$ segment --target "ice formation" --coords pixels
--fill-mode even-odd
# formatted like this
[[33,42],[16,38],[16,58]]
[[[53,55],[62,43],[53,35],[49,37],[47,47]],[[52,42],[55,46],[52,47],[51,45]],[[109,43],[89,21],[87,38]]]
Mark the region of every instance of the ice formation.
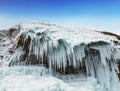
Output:
[[[99,84],[98,86],[96,79],[92,77],[84,78],[86,77],[80,77],[76,79],[75,79],[73,75],[70,75],[65,78],[65,80],[56,78],[57,77],[52,76],[48,69],[44,68],[45,67],[29,66],[28,67],[22,66],[15,66],[13,67],[9,67],[1,68],[0,71],[0,91],[98,91],[103,89]],[[66,80],[66,78],[71,78],[68,80]],[[63,76],[62,78],[64,78]],[[57,73],[56,74],[57,76]]]
[[[106,91],[119,91],[120,84],[118,78],[117,73],[119,73],[118,67],[117,60],[120,54],[119,50],[115,46],[113,41],[120,41],[116,38],[111,36],[105,35],[93,30],[82,29],[73,29],[65,28],[63,27],[50,24],[41,23],[37,22],[32,22],[28,23],[24,23],[20,25],[19,26],[20,32],[17,36],[15,40],[16,41],[13,47],[14,51],[15,51],[10,59],[10,61],[9,66],[20,65],[42,65],[49,69],[50,70],[56,70],[56,71],[64,74],[68,73],[72,73],[73,71],[76,73],[80,73],[88,77],[90,76],[97,79],[97,83],[101,85],[105,90]],[[68,72],[68,68],[69,70],[71,72]],[[17,25],[16,28],[18,29]]]

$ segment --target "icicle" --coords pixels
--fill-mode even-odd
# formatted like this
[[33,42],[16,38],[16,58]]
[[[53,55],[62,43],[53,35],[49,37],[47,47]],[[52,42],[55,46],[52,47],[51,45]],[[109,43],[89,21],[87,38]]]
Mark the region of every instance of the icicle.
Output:
[[98,45],[90,47],[97,50],[99,50],[100,54],[100,57],[103,65],[106,65],[106,59],[111,59],[113,56],[113,52],[114,48],[110,45],[106,45],[102,44],[104,45]]
[[[52,46],[54,47],[50,47],[48,54],[48,59],[50,67],[53,65],[55,66],[53,67],[58,67],[55,69],[59,68],[57,69],[63,68],[65,71],[65,68],[67,64],[67,55],[66,50],[70,50],[68,49],[67,48],[67,44],[63,44],[63,40],[59,40],[58,43],[57,47]],[[55,63],[54,64],[54,62],[55,62]]]
[[[20,65],[39,64],[46,64],[49,69],[61,70],[62,71],[65,73],[67,67],[72,66],[75,71],[79,69],[81,65],[86,67],[82,67],[80,68],[86,70],[86,75],[89,76],[96,77],[99,84],[103,85],[103,87],[109,91],[112,87],[112,86],[114,83],[116,88],[119,84],[117,75],[118,69],[116,62],[116,60],[119,54],[111,44],[100,44],[96,43],[92,45],[89,46],[83,43],[80,43],[76,45],[72,46],[63,38],[59,38],[55,40],[53,39],[55,38],[51,38],[49,34],[46,33],[46,31],[36,32],[32,30],[27,30],[23,32],[19,36],[23,37],[21,38],[22,42],[22,43],[16,47],[15,53],[14,54],[11,59],[11,63],[9,64]],[[22,58],[23,56],[25,56],[23,61]],[[82,62],[84,62],[84,65],[82,65]],[[44,62],[47,61],[46,63]]]
[[79,45],[74,47],[74,54],[75,58],[74,62],[75,60],[77,64],[76,63],[77,67],[81,66],[79,65],[82,64],[83,59],[85,56],[85,44],[81,44]]
[[[102,84],[103,87],[108,91],[116,91],[114,90],[110,90],[112,89],[111,85],[114,84],[116,84],[119,88],[119,82],[116,81],[119,81],[117,75],[118,74],[114,71],[118,71],[118,68],[116,62],[115,64],[114,53],[115,52],[113,47],[111,45],[107,45],[103,44],[101,45],[95,45],[89,48],[92,48],[93,50],[97,50],[99,51],[99,55],[94,54],[96,55],[89,54],[86,58],[86,68],[88,76],[89,74],[96,77],[99,83]],[[113,81],[115,80],[116,82]],[[112,84],[111,82],[112,80]]]
[[11,60],[10,63],[10,65],[13,65],[17,63],[18,62],[19,64],[20,61],[24,61],[22,60],[20,60],[23,54],[24,54],[24,50],[23,52],[21,47],[16,50],[15,51],[14,55],[12,56],[10,60]]
[[120,49],[116,49],[114,56],[115,59],[119,61],[120,61]]

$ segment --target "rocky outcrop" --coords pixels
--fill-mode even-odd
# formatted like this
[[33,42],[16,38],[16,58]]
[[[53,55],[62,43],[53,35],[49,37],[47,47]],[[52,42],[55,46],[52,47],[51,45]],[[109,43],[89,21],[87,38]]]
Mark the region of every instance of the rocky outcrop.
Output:
[[15,41],[14,40],[20,31],[20,30],[15,28],[11,28],[7,30],[0,30],[0,66],[7,65],[5,61],[6,60],[10,60],[10,58],[12,54],[13,52],[14,54],[13,48],[12,48],[15,43]]
[[8,49],[4,52],[8,55],[6,57],[4,53],[2,59],[7,58],[9,58],[6,60],[10,60],[9,65],[9,66],[20,65],[41,65],[46,67],[46,68],[54,70],[62,74],[73,74],[80,73],[86,76],[91,76],[96,78],[98,82],[99,83],[106,87],[105,88],[110,89],[110,86],[114,84],[119,85],[117,73],[118,73],[118,60],[120,59],[116,59],[116,55],[120,54],[116,51],[120,48],[118,48],[120,42],[117,35],[117,38],[107,34],[108,35],[92,30],[88,30],[90,29],[83,30],[79,29],[75,30],[54,25],[35,22],[30,22],[32,23],[27,23],[19,25],[17,27],[9,29],[9,30],[4,32],[6,36],[7,37],[3,36],[2,40],[6,40],[1,42],[7,44],[8,41],[8,45],[5,45],[2,49],[2,51],[4,47]]

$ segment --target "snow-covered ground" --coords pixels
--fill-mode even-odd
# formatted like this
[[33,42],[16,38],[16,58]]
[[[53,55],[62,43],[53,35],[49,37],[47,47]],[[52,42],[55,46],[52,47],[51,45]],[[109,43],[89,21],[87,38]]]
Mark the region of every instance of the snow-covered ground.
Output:
[[48,24],[40,22],[26,22],[22,23],[18,25],[15,26],[17,29],[18,27],[19,26],[21,29],[20,28],[21,32],[26,31],[27,34],[29,30],[29,34],[27,35],[31,35],[32,32],[32,34],[34,33],[33,37],[36,37],[36,33],[42,33],[46,35],[52,39],[52,40],[56,42],[56,41],[60,39],[64,39],[67,43],[72,45],[73,46],[78,45],[82,43],[86,43],[87,44],[91,42],[104,41],[110,43],[114,40],[118,41],[116,37],[111,36],[102,34],[103,33],[98,32],[95,30],[88,29],[72,28],[67,28],[62,26],[58,26],[53,24]]
[[25,67],[21,66],[23,67],[10,67],[1,68],[0,71],[0,91],[104,91],[101,86],[97,84],[97,80],[95,78],[91,77],[85,78],[87,77],[77,78],[72,78],[68,80],[66,79],[62,80],[51,75],[48,70],[43,67],[36,67],[28,66],[30,67]]

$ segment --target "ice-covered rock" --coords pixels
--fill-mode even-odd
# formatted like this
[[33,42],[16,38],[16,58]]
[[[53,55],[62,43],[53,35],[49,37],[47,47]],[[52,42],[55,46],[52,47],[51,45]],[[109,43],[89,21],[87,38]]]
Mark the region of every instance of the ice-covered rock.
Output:
[[[8,56],[8,60],[3,57],[4,62],[2,64],[6,63],[7,65],[6,61],[10,62],[8,64],[9,66],[20,65],[24,66],[33,65],[42,65],[50,70],[54,70],[63,74],[81,74],[87,77],[91,76],[92,77],[97,79],[97,83],[101,85],[105,90],[106,91],[119,91],[118,87],[120,87],[119,79],[118,78],[117,74],[119,73],[118,66],[118,62],[120,53],[119,46],[120,41],[117,37],[109,35],[106,35],[97,31],[93,30],[85,29],[72,29],[54,25],[55,24],[49,24],[37,22],[30,22],[26,23],[22,23],[12,28],[18,31],[15,38],[10,39],[10,41],[13,41],[11,48],[10,48],[12,52],[10,56]],[[14,35],[13,31],[10,35]],[[8,51],[8,46],[6,51]],[[116,43],[117,40],[117,45]]]

